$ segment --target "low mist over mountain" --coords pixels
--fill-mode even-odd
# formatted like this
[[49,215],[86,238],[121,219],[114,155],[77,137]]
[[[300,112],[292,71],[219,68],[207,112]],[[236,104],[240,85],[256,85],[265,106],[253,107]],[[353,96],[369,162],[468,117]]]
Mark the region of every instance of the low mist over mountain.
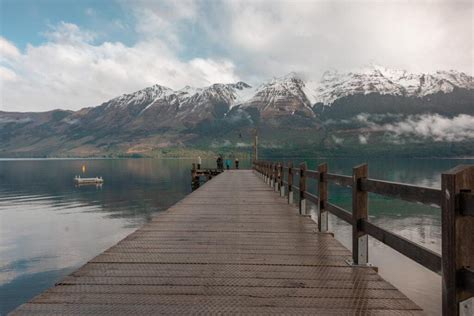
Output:
[[250,152],[253,134],[257,128],[264,152],[319,153],[346,155],[364,153],[432,155],[474,155],[474,78],[457,71],[440,71],[428,74],[415,74],[373,65],[356,72],[344,73],[328,71],[318,80],[308,80],[294,73],[256,85],[239,82],[228,84],[217,83],[207,87],[197,88],[187,86],[177,91],[158,84],[130,94],[125,94],[94,107],[87,107],[75,112],[59,110],[40,113],[24,113],[0,112],[0,156],[54,156],[151,155],[182,152],[188,150]]

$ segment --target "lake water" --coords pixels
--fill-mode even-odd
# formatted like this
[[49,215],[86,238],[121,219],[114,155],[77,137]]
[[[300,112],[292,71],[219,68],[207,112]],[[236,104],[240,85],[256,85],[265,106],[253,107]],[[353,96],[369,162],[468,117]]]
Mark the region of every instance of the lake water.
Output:
[[[5,314],[47,288],[101,252],[113,245],[149,220],[152,215],[166,209],[191,191],[190,178],[191,159],[101,159],[93,160],[0,160],[0,315]],[[440,277],[374,240],[370,240],[369,262],[379,267],[379,273],[432,315],[440,314],[441,281]],[[370,221],[440,253],[440,212],[438,208],[384,198],[376,195],[370,195],[369,211]],[[363,162],[369,162],[369,177],[440,188],[440,173],[462,163],[474,163],[474,160],[420,159],[380,160],[379,159],[326,159],[331,173],[350,174],[353,166]],[[333,185],[329,187],[329,201],[350,209],[351,190]],[[350,227],[331,215],[330,220],[331,230],[346,247],[350,248]],[[72,180],[75,175],[88,176],[103,176],[105,180],[104,186],[75,186]],[[307,160],[308,166],[312,169],[324,160]],[[214,161],[203,161],[203,167],[214,167]],[[242,168],[249,167],[249,161],[241,161]],[[309,181],[308,186],[313,189],[315,185]],[[82,173],[83,164],[87,170]],[[314,215],[314,207],[309,206]]]

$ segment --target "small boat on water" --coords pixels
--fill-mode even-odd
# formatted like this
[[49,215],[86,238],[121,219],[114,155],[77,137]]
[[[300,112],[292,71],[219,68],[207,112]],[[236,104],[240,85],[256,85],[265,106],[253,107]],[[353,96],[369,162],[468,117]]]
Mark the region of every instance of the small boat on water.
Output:
[[74,181],[77,184],[83,184],[81,185],[88,184],[102,184],[104,181],[102,177],[86,178],[82,178],[79,176],[75,176]]

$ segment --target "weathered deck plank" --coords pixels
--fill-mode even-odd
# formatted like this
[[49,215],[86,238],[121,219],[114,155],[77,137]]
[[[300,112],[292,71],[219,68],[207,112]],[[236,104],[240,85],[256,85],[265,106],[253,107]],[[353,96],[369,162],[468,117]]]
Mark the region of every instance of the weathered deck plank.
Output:
[[377,315],[420,315],[421,309],[371,269],[350,267],[344,262],[352,254],[329,234],[317,233],[317,226],[310,218],[299,216],[295,207],[289,205],[261,181],[251,170],[225,171],[132,234],[65,278],[54,287],[39,295],[13,312],[14,315],[29,314],[176,314],[217,313],[234,314]]

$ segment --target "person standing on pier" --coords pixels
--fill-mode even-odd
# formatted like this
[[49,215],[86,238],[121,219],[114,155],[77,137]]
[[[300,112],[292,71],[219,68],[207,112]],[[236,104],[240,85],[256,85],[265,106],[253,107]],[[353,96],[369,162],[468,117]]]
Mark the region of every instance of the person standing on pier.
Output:
[[236,156],[234,163],[235,161],[235,169],[239,169],[239,160]]
[[197,169],[201,169],[201,164],[202,160],[201,162],[201,158],[202,157],[198,156],[197,161]]
[[223,160],[222,155],[219,155],[217,158],[216,162],[217,164],[217,169],[222,170],[223,168]]

